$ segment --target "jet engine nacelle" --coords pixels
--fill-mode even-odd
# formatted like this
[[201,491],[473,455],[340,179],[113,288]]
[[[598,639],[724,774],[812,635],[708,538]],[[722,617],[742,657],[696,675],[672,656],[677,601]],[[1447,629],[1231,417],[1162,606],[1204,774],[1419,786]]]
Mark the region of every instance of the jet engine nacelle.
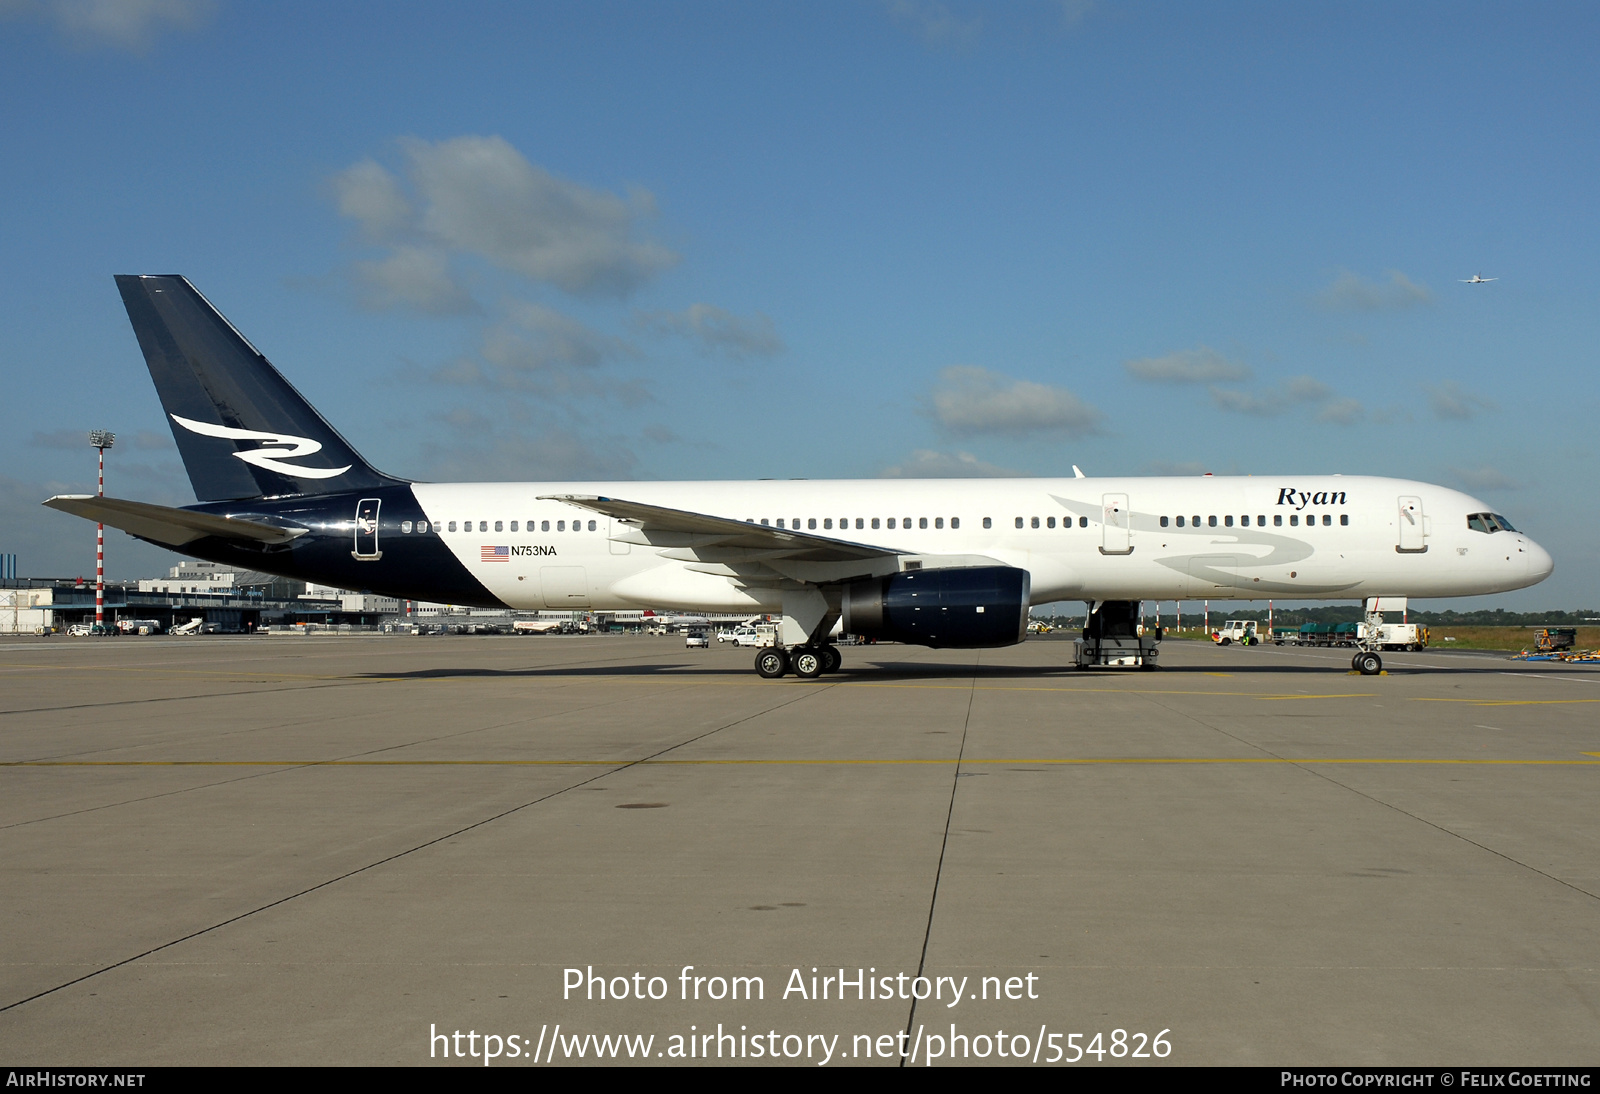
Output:
[[916,570],[848,584],[842,599],[842,627],[846,633],[938,648],[983,648],[1013,645],[1026,638],[1030,589],[1029,571],[1013,567],[994,566]]

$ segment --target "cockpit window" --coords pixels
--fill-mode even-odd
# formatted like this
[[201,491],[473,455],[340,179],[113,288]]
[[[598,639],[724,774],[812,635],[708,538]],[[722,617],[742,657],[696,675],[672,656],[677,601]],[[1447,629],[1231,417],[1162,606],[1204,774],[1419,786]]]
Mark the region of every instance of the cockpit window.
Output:
[[1470,514],[1467,519],[1469,529],[1487,533],[1493,533],[1501,530],[1512,532],[1516,531],[1507,519],[1499,514],[1486,513]]

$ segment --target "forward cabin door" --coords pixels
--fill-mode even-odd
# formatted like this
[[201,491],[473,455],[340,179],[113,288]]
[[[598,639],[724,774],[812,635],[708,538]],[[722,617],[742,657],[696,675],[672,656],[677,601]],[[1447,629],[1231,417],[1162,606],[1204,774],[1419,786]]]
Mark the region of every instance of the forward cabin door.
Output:
[[1423,505],[1421,497],[1403,496],[1398,498],[1398,534],[1397,551],[1404,553],[1420,553],[1426,550]]
[[1128,505],[1128,494],[1105,494],[1103,498],[1102,538],[1101,553],[1105,555],[1126,555],[1132,553],[1130,515]]

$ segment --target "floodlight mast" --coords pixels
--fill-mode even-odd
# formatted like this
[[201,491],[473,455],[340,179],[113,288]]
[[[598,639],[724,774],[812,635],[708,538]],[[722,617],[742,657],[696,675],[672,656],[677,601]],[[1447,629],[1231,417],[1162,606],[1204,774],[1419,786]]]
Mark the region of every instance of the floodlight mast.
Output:
[[[95,621],[98,628],[104,626],[104,523],[97,523],[96,564]],[[94,430],[89,433],[90,444],[97,449],[98,465],[97,498],[104,495],[104,456],[106,450],[114,445],[115,434],[105,430]]]

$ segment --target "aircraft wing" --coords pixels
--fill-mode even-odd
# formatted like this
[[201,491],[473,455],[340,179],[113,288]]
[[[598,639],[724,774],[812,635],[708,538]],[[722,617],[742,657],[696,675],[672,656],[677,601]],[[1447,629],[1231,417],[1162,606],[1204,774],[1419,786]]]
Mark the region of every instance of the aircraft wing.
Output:
[[120,529],[139,538],[167,546],[178,547],[200,538],[215,537],[264,545],[284,544],[308,532],[306,528],[245,517],[224,516],[95,495],[57,495],[44,502],[45,506]]
[[540,500],[557,500],[614,518],[625,525],[611,534],[611,540],[655,548],[660,557],[686,564],[690,570],[728,577],[745,586],[792,587],[792,583],[829,584],[899,572],[904,561],[908,568],[928,568],[1006,565],[988,556],[927,554],[891,547],[871,545],[795,529],[786,529],[621,499],[584,495],[545,495]]
[[803,532],[620,499],[579,495],[546,495],[540,500],[558,500],[627,522],[632,528],[613,539],[672,550],[694,551],[699,556],[712,553],[753,558],[788,558],[822,562],[838,562],[890,558],[909,552]]

